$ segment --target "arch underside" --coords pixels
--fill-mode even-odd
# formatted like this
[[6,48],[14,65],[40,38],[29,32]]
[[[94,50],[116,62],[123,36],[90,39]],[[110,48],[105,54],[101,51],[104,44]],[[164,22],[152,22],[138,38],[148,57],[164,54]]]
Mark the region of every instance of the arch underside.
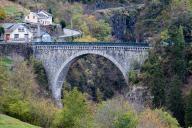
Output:
[[127,72],[120,64],[117,60],[110,55],[106,54],[106,53],[91,51],[81,51],[83,52],[79,52],[74,55],[71,56],[66,60],[65,61],[61,66],[58,71],[56,75],[54,76],[55,78],[53,82],[53,84],[51,88],[52,89],[53,97],[56,101],[59,101],[61,98],[61,93],[62,87],[68,72],[71,65],[73,63],[81,57],[81,56],[89,54],[92,54],[101,56],[109,60],[120,70],[123,75],[125,80],[127,83],[128,85],[128,81]]

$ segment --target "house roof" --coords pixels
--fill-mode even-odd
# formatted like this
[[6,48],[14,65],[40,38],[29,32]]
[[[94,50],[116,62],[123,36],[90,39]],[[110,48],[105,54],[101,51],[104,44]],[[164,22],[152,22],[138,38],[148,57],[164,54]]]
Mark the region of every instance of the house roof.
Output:
[[44,10],[42,10],[38,12],[38,14],[43,13],[44,13],[48,16],[52,16],[53,15]]
[[2,25],[4,28],[6,33],[10,33],[14,31],[16,29],[21,26],[24,27],[28,29],[25,25],[26,24],[20,23],[6,23]]
[[45,15],[40,13],[37,13],[37,16],[40,18],[49,18]]
[[5,29],[5,30],[9,28],[15,24],[16,23],[4,23],[0,25]]
[[52,17],[53,16],[49,13],[43,10],[39,11],[35,14],[38,16],[38,17],[43,19],[46,18]]

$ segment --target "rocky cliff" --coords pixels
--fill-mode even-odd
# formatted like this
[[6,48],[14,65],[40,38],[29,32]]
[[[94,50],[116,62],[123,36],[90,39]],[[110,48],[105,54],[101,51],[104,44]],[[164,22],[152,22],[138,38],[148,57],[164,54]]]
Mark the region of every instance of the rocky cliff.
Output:
[[120,7],[104,9],[97,10],[93,13],[96,17],[100,19],[104,19],[110,23],[112,27],[112,35],[116,40],[125,41],[138,41],[136,40],[142,41],[142,39],[137,38],[136,33],[136,27],[137,17],[142,9],[144,8],[144,4],[132,4],[124,7]]

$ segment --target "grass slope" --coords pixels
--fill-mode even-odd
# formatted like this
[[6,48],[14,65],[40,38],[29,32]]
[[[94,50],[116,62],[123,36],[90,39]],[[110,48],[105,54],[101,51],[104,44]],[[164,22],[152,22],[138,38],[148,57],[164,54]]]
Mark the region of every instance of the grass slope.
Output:
[[41,127],[34,126],[21,121],[11,117],[1,114],[0,115],[0,128],[39,128]]
[[0,58],[0,65],[3,66],[10,67],[11,63],[12,65],[12,60],[8,58],[4,57],[2,58]]

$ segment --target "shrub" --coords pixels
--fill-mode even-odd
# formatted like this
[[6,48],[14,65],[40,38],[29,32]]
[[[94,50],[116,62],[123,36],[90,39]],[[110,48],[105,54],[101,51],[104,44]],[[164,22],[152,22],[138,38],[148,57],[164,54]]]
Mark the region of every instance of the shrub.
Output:
[[[122,124],[126,122],[126,125],[129,118],[126,116],[129,116],[130,113],[133,113],[132,110],[129,105],[127,101],[121,97],[117,97],[111,100],[105,101],[100,104],[99,105],[94,118],[95,119],[95,123],[97,127],[102,128],[111,128],[116,126],[117,128],[121,128]],[[132,124],[134,121],[131,118],[132,122],[131,120]]]
[[146,110],[140,115],[139,119],[139,123],[138,128],[152,128],[156,127],[161,128],[179,128],[179,124],[176,119],[172,117],[169,113],[166,112],[161,109],[152,110],[148,109]]
[[4,10],[1,8],[0,9],[0,20],[4,20],[6,18],[6,14]]
[[132,111],[128,112],[117,119],[114,124],[115,128],[136,128],[137,126],[137,121],[138,123],[136,115],[132,112],[130,112]]
[[129,81],[133,83],[134,84],[140,83],[139,82],[139,80],[138,75],[136,71],[130,71],[129,74]]

